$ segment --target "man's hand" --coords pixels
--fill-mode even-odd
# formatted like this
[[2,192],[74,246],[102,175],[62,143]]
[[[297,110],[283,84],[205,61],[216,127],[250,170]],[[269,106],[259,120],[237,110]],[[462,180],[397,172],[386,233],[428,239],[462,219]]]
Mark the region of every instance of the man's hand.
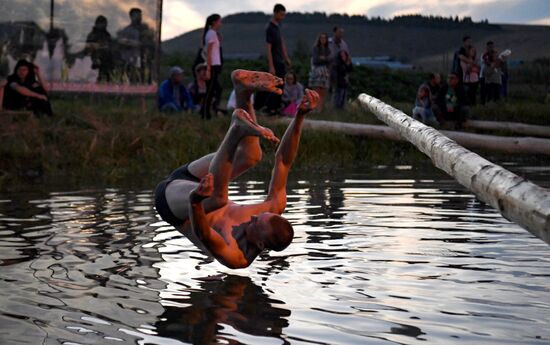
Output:
[[203,177],[196,188],[192,191],[190,195],[190,199],[192,203],[197,203],[211,196],[213,192],[214,186],[214,178],[212,173],[208,173],[205,177]]
[[317,92],[309,89],[305,89],[305,94],[299,106],[298,110],[298,114],[305,114],[310,112],[316,108],[319,100],[319,96]]

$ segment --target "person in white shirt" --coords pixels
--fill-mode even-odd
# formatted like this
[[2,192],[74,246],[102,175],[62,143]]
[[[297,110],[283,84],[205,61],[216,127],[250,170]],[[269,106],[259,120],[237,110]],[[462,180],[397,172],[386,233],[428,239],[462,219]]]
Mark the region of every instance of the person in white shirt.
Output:
[[221,43],[219,31],[222,25],[222,17],[218,14],[212,14],[207,18],[203,34],[203,51],[204,57],[207,67],[206,73],[207,85],[207,94],[200,111],[202,119],[210,119],[212,108],[217,112],[222,90],[221,86],[218,80],[222,70],[222,63],[223,61],[221,49]]

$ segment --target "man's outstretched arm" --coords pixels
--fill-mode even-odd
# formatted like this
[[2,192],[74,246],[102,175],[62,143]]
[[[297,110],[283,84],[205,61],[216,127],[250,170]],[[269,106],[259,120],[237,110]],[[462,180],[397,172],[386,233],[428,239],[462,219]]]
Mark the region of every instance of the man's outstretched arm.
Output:
[[296,116],[288,127],[281,141],[278,149],[276,153],[276,157],[268,193],[267,201],[270,206],[270,211],[276,213],[282,213],[286,206],[286,186],[289,172],[292,165],[297,154],[303,122],[306,114],[316,108],[320,96],[314,91],[310,90],[306,90],[305,94],[299,107]]

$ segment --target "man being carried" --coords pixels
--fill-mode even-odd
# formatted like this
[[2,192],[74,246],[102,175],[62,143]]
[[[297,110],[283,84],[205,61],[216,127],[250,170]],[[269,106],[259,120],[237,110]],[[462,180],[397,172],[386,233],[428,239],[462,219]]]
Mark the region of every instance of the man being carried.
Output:
[[289,171],[296,156],[303,122],[306,114],[317,106],[318,96],[314,91],[307,90],[294,119],[286,130],[278,148],[267,197],[265,201],[249,205],[240,205],[228,200],[228,186],[229,182],[256,164],[261,158],[261,150],[259,144],[259,136],[275,143],[279,142],[271,130],[258,125],[250,101],[250,96],[253,91],[282,92],[278,87],[283,80],[267,73],[238,70],[231,73],[237,96],[237,106],[229,129],[217,152],[203,157],[179,168],[157,186],[155,200],[157,210],[163,219],[175,227],[207,254],[213,257],[226,266],[232,268],[241,268],[249,266],[256,257],[265,249],[282,250],[289,245],[293,237],[293,229],[288,221],[280,216],[286,207],[286,184]]

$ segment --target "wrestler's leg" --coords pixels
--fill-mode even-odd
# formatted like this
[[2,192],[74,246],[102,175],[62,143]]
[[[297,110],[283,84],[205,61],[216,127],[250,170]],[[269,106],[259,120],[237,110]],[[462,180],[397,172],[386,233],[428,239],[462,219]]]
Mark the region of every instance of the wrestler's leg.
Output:
[[211,161],[208,172],[214,175],[214,190],[211,197],[205,200],[205,210],[214,209],[227,202],[228,196],[228,186],[234,173],[234,162],[237,156],[237,152],[240,142],[244,139],[251,136],[261,137],[274,142],[278,142],[272,131],[266,128],[260,126],[253,122],[248,114],[243,109],[236,109],[233,114],[232,123],[217,151]]
[[[237,102],[236,101],[237,108],[243,109],[247,112],[253,122],[257,123],[257,119],[251,101],[251,95],[257,91],[266,91],[281,94],[282,90],[278,87],[282,85],[283,80],[269,73],[243,70],[234,70],[231,76],[233,84],[235,89]],[[259,137],[255,136],[242,137],[238,145],[231,175],[231,181],[249,169],[257,164],[262,159],[262,151],[259,142]],[[202,178],[208,173],[210,165],[215,153],[211,153],[196,160],[191,163],[188,168],[191,173],[198,178]]]

